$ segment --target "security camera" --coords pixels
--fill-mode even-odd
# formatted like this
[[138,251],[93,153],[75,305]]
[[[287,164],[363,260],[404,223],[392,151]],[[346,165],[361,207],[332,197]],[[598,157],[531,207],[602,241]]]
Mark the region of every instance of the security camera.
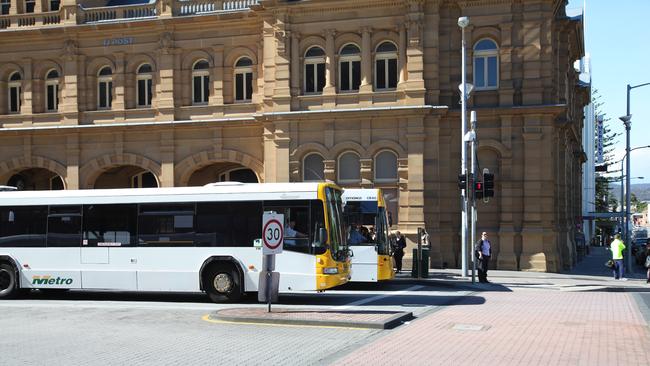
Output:
[[464,28],[468,26],[469,24],[469,19],[467,16],[463,16],[458,18],[458,26],[462,28]]

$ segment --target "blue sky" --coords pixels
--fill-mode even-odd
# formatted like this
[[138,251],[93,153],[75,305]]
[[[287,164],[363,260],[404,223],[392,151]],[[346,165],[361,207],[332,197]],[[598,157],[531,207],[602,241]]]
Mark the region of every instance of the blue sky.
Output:
[[[614,131],[623,133],[618,138],[615,155],[616,161],[623,156],[625,149],[625,130],[623,124],[618,118],[626,114],[626,84],[634,85],[650,83],[650,47],[648,43],[648,30],[647,25],[650,21],[647,17],[650,12],[650,0],[623,0],[619,1],[603,0],[586,0],[586,52],[591,53],[592,67],[592,88],[598,89],[604,104],[601,109],[610,119],[609,126]],[[632,116],[631,147],[650,145],[650,85],[631,90],[631,112]],[[642,176],[646,179],[633,179],[631,183],[650,183],[650,148],[636,150],[631,153],[631,177]],[[567,8],[582,8],[584,0],[570,0]]]

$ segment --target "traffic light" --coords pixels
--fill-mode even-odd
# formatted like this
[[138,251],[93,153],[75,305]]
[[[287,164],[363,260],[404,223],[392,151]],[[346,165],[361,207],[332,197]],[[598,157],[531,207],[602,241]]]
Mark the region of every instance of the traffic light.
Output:
[[482,182],[478,181],[474,183],[474,195],[475,199],[482,199],[484,196],[484,183]]
[[466,174],[459,174],[458,177],[458,186],[460,190],[466,189],[467,179],[467,178]]
[[485,198],[494,197],[494,174],[488,172],[484,172],[483,175],[483,195]]

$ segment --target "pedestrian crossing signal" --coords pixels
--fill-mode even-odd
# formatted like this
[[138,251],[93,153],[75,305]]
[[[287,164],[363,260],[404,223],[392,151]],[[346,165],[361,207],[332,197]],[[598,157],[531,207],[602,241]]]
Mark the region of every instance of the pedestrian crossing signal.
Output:
[[483,175],[483,196],[486,198],[494,197],[494,174],[484,172]]
[[474,187],[474,195],[475,199],[482,199],[484,196],[484,186],[483,182],[475,182]]

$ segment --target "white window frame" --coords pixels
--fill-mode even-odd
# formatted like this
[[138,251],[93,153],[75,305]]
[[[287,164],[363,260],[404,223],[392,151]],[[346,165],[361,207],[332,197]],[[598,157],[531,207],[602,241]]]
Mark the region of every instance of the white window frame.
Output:
[[[7,108],[8,114],[19,114],[21,111],[22,103],[22,99],[21,95],[22,91],[22,77],[19,72],[13,72],[9,77],[8,86],[8,90],[7,88],[8,93],[7,97],[8,103]],[[11,92],[15,87],[17,90],[17,110],[12,110]],[[12,81],[10,80],[16,73],[20,76],[20,80]]]
[[[496,48],[492,50],[473,50],[473,83],[475,90],[479,91],[490,90],[497,90],[499,87],[500,72],[499,47],[496,41],[490,38],[484,38],[479,40],[474,45],[474,49],[482,40],[488,40],[494,44]],[[489,75],[488,74],[488,60],[493,56],[496,60],[496,86],[488,86]],[[483,59],[483,66],[484,86],[478,86],[476,69],[477,71],[477,59]]]
[[[315,180],[308,180],[305,178],[306,168],[306,162],[307,158],[313,155],[319,156],[323,162],[323,167],[324,165],[324,158],[321,154],[316,152],[312,152],[304,156],[302,160],[302,181],[305,182],[312,182]],[[325,179],[325,173],[323,168],[323,182]]]
[[[352,89],[353,79],[353,71],[352,62],[360,62],[359,72],[361,73],[361,49],[357,44],[353,43],[346,43],[340,48],[339,53],[339,57],[338,68],[339,72],[338,83],[339,92],[344,93],[355,93],[359,91],[359,89]],[[348,76],[349,85],[350,89],[346,90],[342,90],[342,75],[344,71],[342,67],[342,62],[348,62],[349,64],[347,72]],[[344,48],[349,45],[354,45],[359,51],[359,53],[351,55],[342,55],[341,53]],[[360,77],[361,80],[361,74]]]
[[[375,51],[374,76],[374,80],[375,90],[382,91],[386,91],[395,90],[397,87],[388,87],[389,83],[389,76],[390,74],[388,64],[390,63],[387,61],[394,59],[396,63],[396,79],[399,83],[399,70],[397,45],[392,42],[388,41],[381,41],[377,46]],[[378,61],[383,61],[384,64],[385,80],[386,87],[382,88],[378,86],[378,71],[376,65]],[[378,52],[377,49],[384,43],[390,43],[394,45],[397,51],[385,52]]]
[[[192,69],[192,80],[191,84],[192,90],[192,105],[207,105],[209,101],[209,91],[208,95],[204,95],[205,87],[204,88],[206,81],[209,85],[210,69],[200,69],[196,70],[194,69],[197,64],[202,61],[208,62],[208,66],[209,64],[208,60],[203,59],[199,59],[193,64]],[[200,89],[201,95],[200,101],[197,102],[195,98],[195,77],[200,77],[200,81],[201,85]]]
[[[97,110],[108,110],[112,109],[112,93],[113,81],[112,68],[109,66],[102,66],[99,70],[97,75]],[[101,104],[101,91],[102,87],[106,89],[106,94],[105,92],[106,100],[106,106],[102,107]],[[105,68],[109,68],[111,71],[111,75],[100,75],[101,71]]]
[[[387,149],[382,149],[375,154],[373,160],[373,182],[381,184],[395,184],[399,182],[399,159],[397,154],[393,150]],[[392,154],[395,158],[396,166],[396,172],[395,170],[396,178],[377,178],[377,171],[378,173],[377,164],[377,157],[383,153],[388,153]]]
[[[320,48],[322,51],[322,47],[318,46],[310,46],[305,53],[303,67],[303,95],[318,95],[322,94],[322,91],[318,91],[318,67],[317,65],[326,63],[326,59],[325,56],[314,56],[306,57],[307,53],[313,48]],[[315,90],[314,92],[307,92],[307,80],[309,76],[307,74],[307,65],[314,65],[313,75],[310,75],[313,79]]]
[[[246,99],[247,92],[246,79],[246,74],[251,73],[251,78],[254,82],[253,68],[252,65],[251,66],[244,66],[234,67],[233,78],[233,99],[235,103],[250,103],[252,100],[253,90],[251,90],[251,99]],[[236,79],[239,74],[243,75],[243,88],[242,94],[245,99],[237,99],[237,86]],[[235,66],[241,59],[246,58],[251,59],[251,65],[253,60],[246,56],[236,59]],[[250,86],[253,88],[253,85]]]
[[362,179],[361,174],[361,170],[359,170],[359,178],[357,179],[342,179],[341,176],[342,169],[341,168],[341,161],[342,157],[348,154],[352,154],[357,156],[357,160],[359,163],[359,168],[361,168],[360,155],[355,151],[346,151],[342,153],[338,156],[337,163],[337,182],[343,184],[356,184],[360,183]]
[[[60,75],[57,70],[53,69],[48,70],[45,76],[46,80],[45,81],[45,110],[48,112],[54,112],[58,111],[59,101],[59,81]],[[49,94],[49,89],[50,85],[54,87],[54,108],[52,109],[48,108]],[[56,71],[58,76],[57,78],[47,78],[52,71]]]
[[[136,70],[136,93],[135,97],[136,99],[135,103],[137,108],[150,108],[152,104],[151,99],[152,101],[153,86],[153,69],[150,64],[141,64]],[[145,104],[139,104],[140,98],[140,80],[145,82],[144,96]],[[149,65],[152,70],[152,72],[139,73],[140,68],[145,65]],[[151,81],[151,88],[149,88],[150,83],[149,85],[148,81]]]

